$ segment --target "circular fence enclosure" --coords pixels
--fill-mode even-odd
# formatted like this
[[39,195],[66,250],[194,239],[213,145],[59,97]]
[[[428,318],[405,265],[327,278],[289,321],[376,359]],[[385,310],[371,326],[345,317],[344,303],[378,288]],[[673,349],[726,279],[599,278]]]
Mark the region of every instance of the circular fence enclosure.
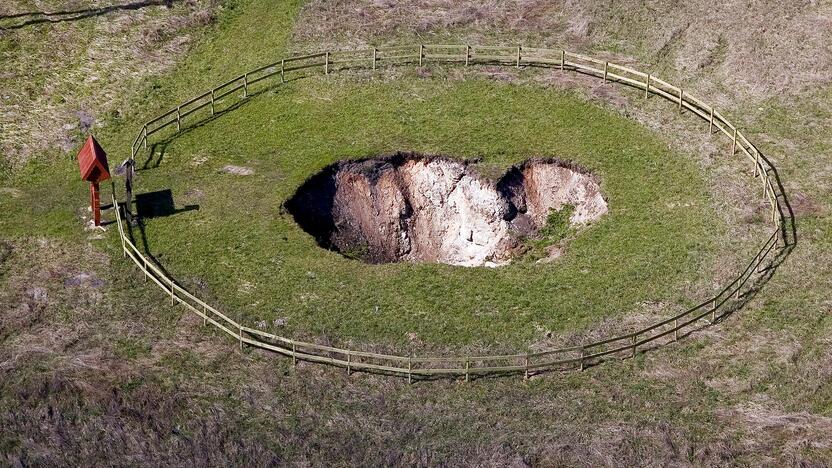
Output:
[[[506,46],[415,44],[352,50],[327,51],[303,55],[293,55],[256,68],[195,97],[146,122],[135,137],[130,148],[131,160],[147,143],[149,137],[168,128],[180,132],[184,127],[212,118],[217,112],[251,96],[253,92],[311,74],[328,74],[344,69],[375,69],[392,66],[421,66],[437,63],[471,66],[486,64],[516,67],[547,67],[596,77],[602,80],[642,90],[645,97],[655,95],[666,99],[680,111],[686,111],[704,121],[710,133],[717,133],[725,137],[727,155],[744,157],[750,165],[749,173],[759,182],[761,195],[770,208],[771,233],[742,271],[709,298],[680,313],[638,330],[572,347],[505,355],[422,357],[372,353],[295,340],[262,331],[237,322],[180,286],[138,249],[127,234],[118,209],[117,223],[123,254],[170,297],[172,305],[181,304],[239,342],[240,347],[248,345],[273,351],[291,358],[343,367],[349,372],[359,370],[405,377],[409,379],[449,376],[469,378],[474,375],[495,374],[520,374],[525,377],[547,371],[573,369],[581,370],[606,358],[633,356],[647,345],[671,342],[703,325],[711,324],[742,305],[746,294],[756,289],[755,282],[769,275],[792,246],[788,239],[794,236],[794,227],[776,169],[745,136],[741,131],[714,108],[684,90],[657,77],[622,65],[559,49]],[[119,204],[114,195],[114,207]]]

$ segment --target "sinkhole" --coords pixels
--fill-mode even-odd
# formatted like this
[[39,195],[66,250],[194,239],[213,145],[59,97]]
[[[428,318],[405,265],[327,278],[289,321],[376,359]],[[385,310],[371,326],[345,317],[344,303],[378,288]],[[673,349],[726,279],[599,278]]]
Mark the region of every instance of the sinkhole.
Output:
[[285,205],[298,224],[316,239],[320,246],[369,263],[412,262],[435,262],[464,266],[498,266],[508,263],[521,246],[524,239],[534,238],[545,226],[551,215],[567,206],[571,209],[567,224],[576,227],[595,221],[609,210],[595,176],[572,163],[552,158],[534,158],[512,167],[494,183],[478,174],[470,161],[408,153],[398,153],[390,156],[357,160],[343,160],[326,167],[303,183]]

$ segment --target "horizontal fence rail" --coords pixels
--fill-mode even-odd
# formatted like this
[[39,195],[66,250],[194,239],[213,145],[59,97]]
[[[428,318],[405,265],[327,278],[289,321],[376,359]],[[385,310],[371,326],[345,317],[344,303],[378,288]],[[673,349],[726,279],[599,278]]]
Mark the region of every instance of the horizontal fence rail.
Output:
[[[185,118],[202,112],[202,119],[216,116],[218,106],[224,109],[251,96],[258,84],[270,79],[279,79],[279,84],[298,77],[299,71],[306,70],[326,75],[339,70],[360,69],[375,70],[382,66],[413,65],[423,66],[433,63],[472,65],[485,64],[520,67],[545,67],[580,73],[643,90],[644,96],[657,95],[669,100],[681,111],[688,110],[708,123],[709,133],[717,132],[728,138],[731,145],[730,156],[740,153],[752,166],[753,177],[761,180],[763,197],[770,207],[770,221],[773,231],[740,273],[714,296],[676,315],[632,332],[580,345],[542,351],[502,355],[430,357],[403,356],[346,349],[291,339],[246,326],[234,320],[181,287],[140,251],[128,236],[120,215],[118,201],[113,197],[118,230],[124,256],[130,258],[140,270],[169,296],[172,304],[179,303],[237,341],[241,347],[248,345],[276,352],[292,359],[341,366],[349,372],[360,370],[404,376],[410,381],[415,377],[449,376],[469,378],[476,375],[504,373],[517,373],[526,376],[548,370],[582,369],[605,358],[634,356],[648,344],[677,341],[679,336],[707,324],[712,324],[751,289],[749,283],[755,275],[764,274],[772,263],[772,252],[787,244],[783,223],[785,215],[774,178],[774,167],[741,132],[717,110],[684,90],[648,73],[600,59],[559,49],[534,48],[521,46],[491,46],[456,44],[419,44],[349,50],[327,51],[301,55],[292,55],[254,69],[180,104],[145,123],[131,145],[132,160],[143,145],[146,150],[149,136],[174,126],[180,132]],[[199,121],[191,117],[188,123]]]

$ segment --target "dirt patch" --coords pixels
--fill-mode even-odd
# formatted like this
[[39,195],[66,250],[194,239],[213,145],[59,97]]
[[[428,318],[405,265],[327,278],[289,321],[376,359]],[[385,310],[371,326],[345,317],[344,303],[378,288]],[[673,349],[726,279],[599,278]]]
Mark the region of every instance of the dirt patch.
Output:
[[303,229],[315,236],[321,246],[373,263],[382,263],[403,261],[445,263],[464,266],[494,266],[507,263],[523,237],[534,236],[549,220],[549,215],[568,205],[575,208],[567,222],[572,225],[582,225],[597,219],[608,210],[596,178],[572,164],[553,159],[533,159],[512,168],[495,184],[476,173],[467,162],[441,157],[400,153],[393,156],[355,161],[341,161],[326,168],[303,184],[285,206]]
[[220,172],[235,175],[245,176],[252,175],[255,173],[254,169],[247,167],[241,166],[227,165],[222,168]]

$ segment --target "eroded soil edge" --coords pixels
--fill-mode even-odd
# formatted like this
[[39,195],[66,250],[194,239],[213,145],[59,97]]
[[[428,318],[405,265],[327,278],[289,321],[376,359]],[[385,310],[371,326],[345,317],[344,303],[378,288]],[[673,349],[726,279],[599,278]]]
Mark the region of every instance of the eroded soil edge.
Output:
[[608,209],[596,177],[574,164],[555,159],[531,159],[511,168],[495,183],[479,175],[467,162],[444,157],[399,153],[391,156],[360,160],[340,161],[327,167],[306,181],[285,205],[302,228],[316,238],[319,245],[371,263],[409,262],[436,262],[465,266],[495,266],[508,263],[524,237],[533,237],[545,226],[551,214],[569,206],[572,211],[568,219],[569,225],[584,225],[601,217]]

